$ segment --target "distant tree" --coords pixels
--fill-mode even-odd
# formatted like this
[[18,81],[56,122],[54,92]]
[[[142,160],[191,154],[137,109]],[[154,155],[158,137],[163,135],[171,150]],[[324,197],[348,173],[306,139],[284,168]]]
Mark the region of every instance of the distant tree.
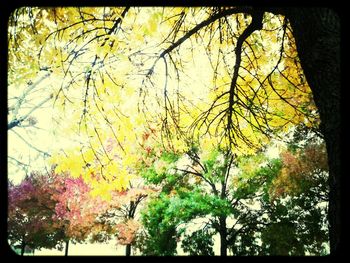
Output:
[[[196,254],[202,253],[211,254],[210,246],[203,247],[201,237],[209,240],[216,232],[220,237],[220,255],[227,255],[227,249],[237,242],[240,236],[252,230],[256,231],[266,224],[261,219],[263,211],[251,208],[255,200],[259,201],[263,185],[266,184],[264,176],[257,177],[247,173],[235,174],[233,171],[237,164],[234,160],[234,156],[229,153],[214,149],[206,154],[198,148],[193,147],[191,151],[182,156],[169,152],[163,152],[162,156],[144,170],[143,175],[147,181],[162,187],[162,194],[149,203],[148,207],[143,214],[143,225],[145,229],[146,243],[146,253],[171,254],[176,253],[176,243],[184,233],[186,237],[184,243],[189,242],[186,228],[197,219],[202,220],[198,223],[210,231],[205,233],[195,232],[190,235],[197,238],[191,242],[191,247],[187,251]],[[263,157],[260,155],[253,159],[252,164],[255,160],[255,165],[262,163]],[[227,221],[234,220],[233,224]],[[167,243],[171,247],[165,247]],[[199,251],[194,251],[195,247]]]
[[[328,234],[328,224],[327,209],[329,200],[328,197],[329,187],[327,182],[328,174],[328,169],[326,149],[323,142],[315,140],[315,136],[310,136],[308,131],[300,142],[297,138],[289,149],[281,153],[281,159],[282,165],[280,170],[276,175],[271,182],[269,193],[270,201],[263,204],[267,207],[271,223],[267,228],[262,231],[262,245],[265,252],[269,254],[298,255],[303,255],[307,253],[314,255],[327,254],[329,241]],[[296,132],[296,138],[300,137]]]
[[98,241],[107,240],[112,237],[116,237],[117,245],[125,245],[125,255],[130,256],[132,252],[132,246],[135,245],[137,235],[141,224],[139,220],[139,211],[150,196],[154,195],[156,191],[151,187],[145,186],[140,183],[134,185],[134,187],[130,181],[130,188],[123,191],[111,191],[111,200],[107,201],[104,201],[104,208],[99,211],[95,222],[101,225],[101,229],[95,230],[92,234],[92,241]]
[[[328,224],[326,214],[328,199],[327,178],[328,174],[327,157],[323,141],[308,130],[302,136],[298,130],[294,134],[294,140],[288,144],[288,148],[280,153],[280,158],[268,160],[264,152],[254,155],[235,157],[220,149],[206,151],[194,146],[185,154],[157,150],[156,146],[149,143],[143,161],[140,165],[142,176],[150,183],[162,188],[161,194],[149,203],[142,217],[144,231],[139,237],[139,249],[145,254],[172,255],[176,254],[176,245],[182,238],[189,247],[183,250],[193,254],[211,254],[211,239],[216,232],[220,237],[221,256],[230,249],[234,255],[301,255],[308,254],[319,255],[327,252],[328,234]],[[198,231],[186,235],[186,230],[197,223],[200,227]],[[208,241],[207,246],[203,245],[203,239]],[[207,229],[205,233],[200,232],[200,228]],[[283,229],[289,233],[285,236]]]
[[64,237],[64,233],[59,227],[58,229],[54,218],[56,201],[52,197],[53,194],[48,186],[48,178],[38,173],[31,173],[18,185],[14,185],[9,181],[8,220],[8,239],[11,245],[15,248],[20,248],[22,256],[27,247],[32,249],[49,248],[63,248],[60,244]]

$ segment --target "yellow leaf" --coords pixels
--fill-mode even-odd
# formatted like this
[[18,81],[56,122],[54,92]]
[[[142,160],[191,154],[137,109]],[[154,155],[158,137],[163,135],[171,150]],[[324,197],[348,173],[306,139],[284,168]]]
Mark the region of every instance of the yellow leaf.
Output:
[[95,157],[95,156],[92,149],[91,149],[87,150],[87,151],[83,153],[83,156],[86,162],[90,164],[94,161]]

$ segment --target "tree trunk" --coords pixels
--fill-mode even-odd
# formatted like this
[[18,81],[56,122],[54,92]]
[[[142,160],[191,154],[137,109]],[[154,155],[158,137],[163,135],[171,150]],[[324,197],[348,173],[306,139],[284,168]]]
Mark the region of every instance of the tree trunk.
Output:
[[65,252],[65,256],[68,256],[69,240],[66,241]]
[[338,254],[340,249],[341,233],[341,208],[340,203],[341,199],[340,184],[341,186],[340,155],[340,125],[341,121],[340,96],[340,20],[338,16],[334,11],[324,8],[305,9],[287,8],[285,13],[291,24],[293,31],[301,64],[308,83],[313,93],[314,100],[319,112],[321,120],[321,130],[324,136],[327,148],[329,171],[329,209],[328,213],[330,226],[329,228],[330,246],[330,250],[331,254]]
[[126,256],[131,256],[131,244],[127,244],[126,247]]
[[21,256],[23,256],[25,251],[26,243],[23,239],[21,245]]
[[219,219],[220,228],[219,232],[220,236],[220,255],[223,256],[227,256],[227,231],[226,220],[226,216],[221,216]]

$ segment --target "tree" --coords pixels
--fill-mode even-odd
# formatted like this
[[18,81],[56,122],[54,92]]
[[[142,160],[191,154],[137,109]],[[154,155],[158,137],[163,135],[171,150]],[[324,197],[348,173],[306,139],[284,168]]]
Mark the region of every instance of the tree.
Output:
[[311,137],[311,141],[306,135],[303,139],[304,146],[300,142],[296,145],[300,146],[295,150],[296,144],[292,144],[292,148],[281,153],[282,166],[271,182],[269,190],[269,199],[271,200],[263,205],[268,207],[271,223],[267,228],[262,231],[262,246],[266,254],[285,254],[304,255],[305,253],[314,254],[327,254],[328,236],[328,221],[326,216],[328,201],[328,186],[327,182],[328,170],[325,146],[322,142],[315,141],[315,137]]
[[65,243],[65,256],[68,256],[69,243],[84,242],[87,240],[90,235],[96,231],[98,232],[105,226],[96,221],[99,214],[108,204],[99,198],[92,198],[90,194],[90,187],[85,183],[81,177],[75,178],[70,177],[69,174],[57,174],[52,171],[49,175],[52,179],[49,186],[52,192],[52,199],[56,201],[53,219],[57,228],[63,232],[63,240]]
[[176,226],[176,222],[164,222],[164,217],[167,207],[170,202],[169,198],[165,195],[160,195],[160,199],[152,200],[148,205],[147,212],[142,212],[142,224],[144,229],[137,237],[136,248],[141,251],[143,255],[171,256],[176,254],[176,248],[177,244],[176,239],[177,235]]
[[[164,138],[186,140],[186,135],[190,134],[196,137],[208,134],[220,136],[223,144],[229,145],[234,151],[255,151],[271,137],[294,124],[302,122],[311,126],[315,126],[315,113],[308,84],[311,88],[319,112],[327,146],[330,174],[330,233],[332,254],[337,252],[340,233],[340,178],[340,140],[338,135],[340,130],[339,43],[339,18],[329,9],[302,10],[283,8],[258,8],[250,7],[147,9],[126,7],[97,9],[89,8],[49,9],[43,13],[55,23],[53,31],[46,36],[40,56],[41,61],[54,70],[63,69],[64,80],[58,93],[61,100],[57,103],[62,104],[75,96],[67,96],[63,83],[68,85],[73,95],[75,87],[85,87],[83,99],[77,107],[83,109],[80,114],[79,129],[85,122],[85,135],[98,134],[95,112],[99,111],[107,127],[111,127],[110,117],[102,112],[100,94],[115,92],[114,100],[120,99],[120,90],[127,91],[134,85],[132,76],[141,72],[145,77],[137,86],[141,87],[139,96],[142,106],[137,108],[146,118],[140,121],[147,125],[156,118],[161,121]],[[186,61],[192,54],[198,57],[199,45],[207,54],[214,83],[211,101],[196,105],[183,90],[180,80],[185,76]],[[154,92],[148,88],[159,76],[159,61],[164,61],[165,89]],[[116,80],[110,77],[115,68],[128,69],[129,77]],[[140,50],[138,43],[148,41],[150,49]],[[171,77],[179,82],[178,88],[167,84]],[[122,118],[117,127],[127,127],[129,122]],[[152,104],[161,106],[154,113],[149,114]],[[53,62],[49,59],[53,54],[62,59]],[[112,88],[105,92],[107,80]],[[122,149],[125,141],[117,137]],[[155,31],[157,23],[162,25],[161,30]],[[201,102],[204,94],[195,94]],[[127,141],[126,145],[132,145],[135,139]],[[269,43],[277,43],[277,49],[272,47]],[[115,67],[113,61],[125,66]],[[320,61],[324,66],[318,74]],[[90,65],[81,70],[82,63]],[[234,56],[229,55],[235,45]],[[68,16],[72,21],[67,27]],[[265,63],[274,56],[272,63]],[[304,28],[304,20],[309,21]],[[159,39],[155,44],[152,38]],[[191,42],[200,44],[191,46]],[[213,48],[213,42],[218,48]]]
[[[146,238],[146,253],[167,255],[175,253],[176,241],[186,229],[193,220],[201,219],[206,228],[210,230],[211,234],[195,232],[189,236],[202,236],[207,238],[217,232],[220,237],[220,254],[226,257],[228,247],[236,243],[239,237],[252,230],[258,230],[264,223],[260,218],[264,211],[255,210],[250,207],[256,203],[265,180],[263,176],[254,178],[248,173],[237,175],[233,171],[237,164],[232,153],[213,149],[208,152],[201,151],[201,147],[193,147],[192,150],[181,156],[171,153],[163,152],[161,158],[150,164],[145,164],[143,174],[146,180],[162,187],[162,194],[148,205],[148,211],[144,213],[143,222],[146,229]],[[262,157],[260,156],[251,161],[256,165],[262,162]],[[203,248],[202,252],[211,254],[210,248]],[[173,244],[170,249],[162,246],[167,244]],[[201,248],[200,243],[194,243],[197,248]],[[196,251],[189,249],[190,253],[201,253]],[[228,220],[235,222],[230,224]],[[171,232],[172,237],[168,239]],[[165,239],[169,240],[166,244]]]
[[155,188],[144,186],[138,182],[135,186],[135,179],[130,184],[130,188],[124,191],[112,191],[112,197],[110,201],[105,203],[104,209],[99,211],[96,221],[103,225],[105,227],[96,231],[93,235],[92,240],[100,241],[101,240],[109,239],[111,235],[115,235],[117,240],[117,244],[125,245],[125,255],[130,257],[132,250],[132,246],[135,245],[137,233],[140,227],[140,224],[137,212],[146,200],[156,192]]
[[46,178],[38,173],[33,173],[27,177],[18,185],[9,184],[9,195],[8,218],[8,239],[15,248],[21,248],[21,255],[23,255],[26,248],[29,247],[33,249],[62,247],[58,246],[63,237],[63,231],[59,228],[56,227],[54,218],[56,202],[51,197],[52,193],[48,187]]
[[[138,247],[144,253],[151,255],[175,255],[176,245],[184,234],[183,244],[184,250],[194,254],[211,254],[211,247],[202,245],[202,237],[210,243],[213,234],[220,233],[221,256],[229,249],[236,255],[304,255],[308,253],[314,255],[327,254],[328,237],[326,211],[328,196],[327,184],[328,168],[325,147],[321,140],[304,128],[299,127],[292,133],[294,138],[288,149],[282,150],[280,159],[266,159],[264,151],[254,156],[240,156],[229,167],[223,153],[217,150],[206,152],[199,147],[192,146],[192,150],[184,154],[169,152],[164,152],[157,158],[158,152],[154,145],[147,143],[146,157],[140,166],[142,176],[149,182],[161,186],[162,194],[152,200],[143,214],[144,233],[140,236]],[[199,230],[186,235],[187,229],[199,223]],[[206,229],[205,233],[201,233],[201,229]],[[186,249],[184,244],[190,245]]]
[[126,255],[131,256],[131,246],[134,242],[135,236],[139,226],[136,216],[137,209],[140,204],[145,198],[154,193],[154,189],[144,186],[139,182],[137,187],[132,185],[130,180],[130,188],[124,191],[106,190],[103,196],[95,195],[92,188],[85,182],[81,176],[77,178],[72,178],[68,173],[62,174],[56,174],[53,170],[50,175],[52,179],[50,186],[52,193],[52,199],[56,201],[55,212],[53,218],[56,222],[56,227],[63,230],[66,246],[65,255],[68,256],[68,242],[79,243],[88,241],[93,242],[109,240],[116,235],[118,244],[126,245]]
[[[229,86],[235,86],[234,82],[221,84],[220,89],[211,93],[212,107],[206,110],[206,104],[201,105],[194,116],[189,116],[188,111],[195,110],[183,99],[179,100],[181,104],[175,107],[170,101],[158,106],[156,111],[164,108],[166,112],[165,117],[155,113],[141,121],[149,106],[144,104],[141,115],[136,113],[135,107],[126,118],[116,109],[125,107],[124,92],[134,94],[130,86],[134,85],[132,77],[124,77],[117,80],[111,77],[109,65],[115,59],[132,73],[133,67],[139,71],[144,63],[137,63],[137,59],[143,61],[145,55],[136,46],[128,45],[129,51],[121,45],[117,48],[131,54],[127,56],[114,55],[117,47],[113,44],[116,38],[120,41],[126,41],[130,42],[132,35],[123,36],[120,40],[118,35],[110,37],[114,29],[118,29],[123,25],[134,30],[143,22],[131,20],[132,14],[136,15],[144,10],[126,8],[97,10],[88,8],[83,10],[73,8],[68,10],[68,14],[78,19],[77,24],[72,24],[67,27],[63,27],[62,23],[67,18],[56,19],[56,29],[47,36],[40,52],[40,60],[48,67],[56,70],[58,68],[64,70],[64,83],[67,83],[67,87],[60,86],[56,102],[64,107],[67,101],[80,107],[72,116],[76,121],[80,112],[80,119],[75,127],[75,132],[89,136],[97,135],[99,140],[87,146],[94,149],[93,154],[97,155],[103,170],[109,166],[110,157],[106,154],[104,162],[97,148],[98,143],[103,145],[105,136],[101,131],[103,121],[105,127],[111,130],[111,137],[115,137],[121,149],[119,156],[131,154],[127,146],[135,144],[135,139],[128,136],[126,140],[124,130],[134,132],[130,127],[130,123],[134,122],[148,126],[153,117],[157,118],[156,123],[162,122],[164,132],[168,139],[173,130],[171,126],[184,128],[189,129],[193,128],[194,137],[207,132],[211,134],[219,133],[224,138],[223,143],[236,144],[238,150],[244,151],[256,149],[256,144],[266,143],[266,137],[273,130],[278,130],[294,121],[298,121],[305,115],[299,107],[310,100],[307,85],[300,80],[295,83],[285,77],[289,74],[289,68],[295,71],[299,70],[295,59],[290,59],[295,51],[294,45],[284,46],[284,34],[288,39],[292,39],[284,21],[283,28],[281,21],[268,17],[268,27],[277,26],[277,35],[283,34],[281,50],[286,54],[277,61],[277,65],[269,66],[273,70],[261,81],[259,71],[255,77],[248,73],[240,75],[237,84],[241,87],[244,83],[244,78],[250,79],[250,90],[238,87],[237,97],[238,103],[227,106],[225,102],[232,92],[224,91]],[[249,20],[245,17],[239,18],[236,24],[227,24],[215,21],[223,16],[249,10],[250,9],[224,9],[222,13],[215,14],[221,10],[212,9],[209,13],[209,18],[191,30],[189,25],[183,29],[191,31],[185,36],[177,40],[167,48],[158,56],[164,59],[186,39],[205,26],[213,24],[214,28],[224,26],[231,30],[234,26],[242,30]],[[153,25],[160,19],[164,20],[165,31],[171,28],[171,22],[167,18],[172,13],[161,15],[161,9],[154,9],[148,26],[144,26],[140,31],[146,36],[156,37]],[[274,85],[287,84],[287,79],[297,88],[292,87],[288,93],[284,90],[286,104],[273,104],[277,96],[281,97],[280,91],[275,89]],[[92,30],[81,28],[84,33],[73,38],[78,42],[74,44],[68,39],[72,36],[68,33],[86,20],[94,25]],[[195,16],[205,14],[205,9],[194,9],[193,15],[186,9],[174,9],[175,13],[181,11],[180,16],[187,19],[192,23]],[[220,84],[216,79],[219,73],[229,80],[232,73],[228,68],[229,61],[225,61],[224,65],[219,67],[214,73],[214,84]],[[117,17],[118,11],[123,19],[116,19],[115,23],[97,18],[88,19],[89,14],[97,11],[98,16],[106,16]],[[247,53],[241,59],[246,70],[252,69],[258,72],[259,68],[248,61],[253,58]],[[160,58],[156,58],[141,84],[145,86],[150,78],[154,76],[153,71]],[[83,102],[75,99],[76,87],[86,86]],[[232,43],[229,39],[234,34],[230,31],[230,35],[224,35],[225,41],[219,51],[226,52]],[[81,74],[79,64],[81,63],[80,58],[89,60],[91,64],[86,69],[85,75]],[[106,100],[105,96],[112,97],[114,104],[109,110],[105,110],[101,102]],[[54,54],[62,56],[61,65],[51,64],[48,57]],[[64,14],[65,10],[44,10],[48,15],[52,15],[56,18]],[[159,91],[152,95],[149,91],[143,95],[149,97],[155,96],[157,100],[152,99],[149,104],[159,104]],[[176,112],[168,111],[182,106],[186,112],[178,112],[184,117],[175,119]],[[166,66],[167,77],[178,73],[178,68],[174,63],[175,71]],[[214,41],[216,35],[199,35],[206,41]],[[64,49],[57,47],[57,36],[65,45]],[[284,70],[278,68],[280,59],[287,65]],[[278,70],[282,72],[282,78],[271,74]],[[114,126],[111,119],[116,116],[120,119]],[[233,114],[238,126],[233,125],[230,120]],[[256,85],[260,83],[269,91],[265,92]],[[264,126],[265,130],[260,136],[256,136],[255,130],[262,131]],[[166,94],[175,92],[171,89],[165,86]],[[208,55],[210,60],[216,55],[214,51]],[[272,111],[268,112],[263,110],[268,104]],[[232,135],[227,127],[236,127]],[[252,102],[258,103],[261,107],[251,107]],[[214,118],[219,113],[229,117]],[[288,98],[293,96],[301,98],[295,101]],[[253,40],[261,45],[267,41]],[[92,54],[89,49],[98,50],[97,54]],[[66,58],[70,61],[68,67],[65,68]],[[209,128],[218,124],[216,131]],[[114,131],[114,127],[119,127],[119,132]],[[246,31],[245,36],[249,36],[251,32]],[[177,32],[171,32],[168,38]],[[177,56],[177,60],[181,62],[181,57]],[[82,114],[80,110],[82,105],[84,109]],[[96,116],[100,116],[101,120],[96,120]],[[140,133],[136,132],[136,141]],[[262,63],[268,58],[261,58]],[[258,52],[254,48],[250,52]],[[215,43],[223,42],[216,39]],[[50,48],[50,42],[55,49]],[[139,105],[137,111],[141,112]],[[79,56],[74,56],[76,51]],[[240,63],[235,66],[240,68]],[[269,33],[265,37],[271,37]],[[243,37],[238,41],[244,41]],[[104,155],[106,151],[100,151]],[[285,110],[281,111],[282,105]],[[106,39],[101,38],[108,35]],[[87,15],[79,16],[83,13]],[[146,115],[150,115],[148,110]],[[90,177],[89,172],[86,177]],[[219,63],[219,60],[213,62]]]
[[[340,187],[341,183],[341,152],[340,148],[341,142],[340,138],[341,134],[341,114],[340,99],[341,95],[340,80],[340,17],[332,10],[319,8],[315,8],[310,11],[292,9],[286,12],[287,17],[289,17],[297,43],[298,53],[308,82],[313,92],[315,102],[319,110],[321,122],[321,130],[324,135],[327,148],[329,172],[329,201],[330,241],[331,253],[336,254],[340,253],[341,231],[341,191]],[[301,25],[300,21],[304,21],[309,26],[305,27]]]

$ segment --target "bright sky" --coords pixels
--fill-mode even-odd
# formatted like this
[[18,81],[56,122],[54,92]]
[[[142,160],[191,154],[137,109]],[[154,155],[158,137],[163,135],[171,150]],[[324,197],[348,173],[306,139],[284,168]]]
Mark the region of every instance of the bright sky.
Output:
[[[73,256],[94,256],[98,255],[109,256],[120,256],[125,255],[125,246],[116,246],[116,242],[112,240],[112,241],[105,243],[99,243],[89,244],[91,243],[83,244],[69,244],[69,248],[68,255]],[[64,256],[64,248],[62,251],[56,250],[43,249],[41,250],[34,251],[34,255],[39,256],[49,255],[56,256]]]
[[[71,256],[103,256],[125,256],[125,246],[117,245],[114,239],[110,241],[105,243],[99,243],[89,244],[91,243],[83,244],[69,244],[69,249],[68,254]],[[40,250],[36,250],[34,253],[35,256],[64,256],[64,248],[62,251],[51,249],[42,249]],[[213,247],[215,255],[220,255],[219,238],[218,234],[214,236],[214,247]],[[178,242],[177,250],[179,256],[186,255]]]
[[[30,116],[31,116],[37,119],[37,123],[35,126],[39,129],[27,128],[14,128],[8,132],[8,156],[15,158],[19,161],[25,163],[30,163],[30,171],[37,170],[43,170],[47,163],[41,154],[38,158],[38,152],[27,144],[29,143],[36,148],[45,152],[50,153],[58,149],[72,144],[72,140],[64,134],[58,134],[54,135],[53,132],[55,127],[52,121],[53,111],[53,100],[50,100],[41,107],[35,110]],[[55,79],[53,75],[51,75],[40,83],[34,90],[35,91],[33,96],[29,96],[30,101],[22,105],[26,106],[31,105],[36,105],[42,101],[50,92],[50,87],[56,83],[60,83],[60,79]],[[8,163],[8,178],[15,183],[18,183],[22,180],[26,173],[23,169],[18,169],[18,166]],[[18,96],[20,95],[19,91],[23,91],[23,88],[16,88],[8,87],[8,97]],[[20,111],[19,117],[30,111],[24,107],[22,114]],[[24,142],[17,134],[23,137],[28,143]],[[11,105],[12,101],[9,101],[9,106]]]

